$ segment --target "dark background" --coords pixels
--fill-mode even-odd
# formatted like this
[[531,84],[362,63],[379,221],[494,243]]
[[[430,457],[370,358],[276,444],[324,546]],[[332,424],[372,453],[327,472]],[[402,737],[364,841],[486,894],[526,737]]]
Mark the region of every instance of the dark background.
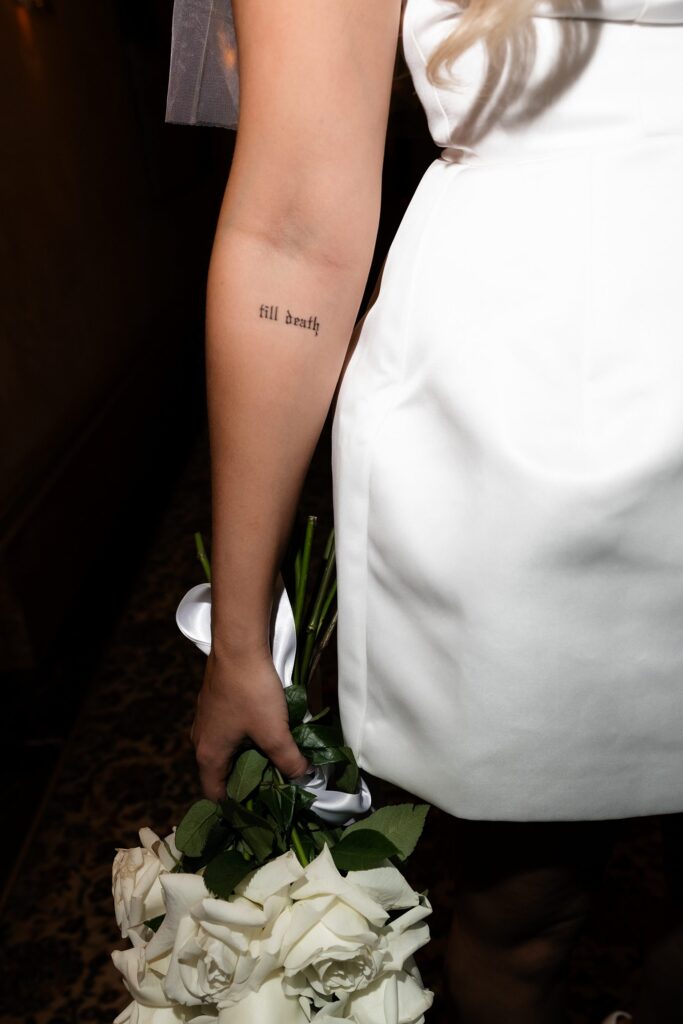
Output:
[[[174,482],[205,425],[202,336],[204,289],[213,230],[234,147],[234,131],[164,124],[172,3],[167,0],[58,0],[46,7],[0,2],[0,91],[3,129],[0,158],[0,274],[3,296],[0,312],[0,665],[7,712],[2,748],[9,766],[23,764],[17,812],[22,817],[42,786],[118,610],[125,604],[135,566],[143,559]],[[363,305],[394,230],[423,168],[435,154],[404,68],[397,67],[394,109],[387,155],[385,201],[377,250]],[[1,858],[10,862],[14,851],[5,847]]]
[[[147,824],[164,835],[200,792],[188,734],[204,659],[179,636],[172,618],[180,596],[201,578],[191,533],[209,530],[209,483],[203,372],[203,301],[212,234],[234,146],[233,131],[164,125],[172,3],[168,0],[0,0],[0,437],[0,651],[3,841],[0,845],[4,942],[14,951],[0,962],[4,1024],[55,1024],[110,1020],[128,1001],[107,952],[118,942],[109,885],[114,847],[137,845],[136,829]],[[645,819],[628,823],[613,858],[590,931],[575,959],[573,989],[576,1021],[592,1021],[630,1000],[649,937],[656,933],[665,911],[658,821]],[[400,54],[397,59],[384,173],[383,209],[373,267],[359,315],[363,312],[394,231],[423,171],[437,154]],[[434,941],[424,961],[426,982],[436,988],[451,896],[443,817],[433,812],[416,869],[435,899]],[[300,512],[318,514],[324,536],[332,520],[327,421],[302,495]],[[324,668],[329,685],[335,684],[333,651]]]

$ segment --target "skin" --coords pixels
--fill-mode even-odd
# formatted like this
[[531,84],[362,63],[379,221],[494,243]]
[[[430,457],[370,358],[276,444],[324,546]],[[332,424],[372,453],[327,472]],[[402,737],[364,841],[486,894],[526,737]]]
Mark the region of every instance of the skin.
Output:
[[[204,796],[220,799],[236,746],[246,737],[253,739],[287,777],[296,777],[309,767],[289,733],[282,687],[269,655],[268,630],[274,585],[291,529],[304,478],[346,361],[375,246],[380,211],[381,181],[392,81],[401,15],[401,0],[324,0],[297,0],[295,18],[290,0],[233,0],[240,65],[240,119],[233,160],[216,231],[207,287],[206,360],[212,471],[212,645],[191,731]],[[277,306],[277,320],[263,311]]]

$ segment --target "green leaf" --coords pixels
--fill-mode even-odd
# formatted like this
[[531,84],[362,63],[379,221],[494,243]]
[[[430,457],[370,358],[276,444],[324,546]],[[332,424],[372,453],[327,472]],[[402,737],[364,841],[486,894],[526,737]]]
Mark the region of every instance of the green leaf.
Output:
[[222,819],[218,819],[213,825],[205,843],[199,862],[194,869],[196,871],[201,866],[205,865],[219,853],[234,845],[235,831]]
[[227,786],[227,795],[237,802],[243,801],[260,783],[265,769],[268,763],[267,759],[255,749],[250,749],[240,755],[228,779]]
[[244,840],[252,851],[259,862],[263,863],[269,858],[272,852],[275,839],[275,833],[269,828],[264,828],[257,826],[251,826],[244,829],[242,833]]
[[235,801],[228,796],[225,800],[221,801],[221,808],[226,819],[235,829],[240,830],[247,826],[271,827],[265,817],[257,812]]
[[282,801],[283,821],[285,829],[289,829],[292,823],[296,802],[296,798],[298,787],[291,785],[279,790]]
[[304,723],[293,730],[292,735],[302,751],[311,761],[314,765],[336,763],[346,760],[341,748],[343,747],[343,738],[340,727],[336,725],[325,725]]
[[280,802],[278,798],[276,790],[272,787],[262,787],[259,791],[259,801],[265,808],[269,815],[273,817],[278,826],[281,827],[280,820],[281,811]]
[[156,932],[163,921],[165,917],[165,913],[152,918],[145,921],[144,924]]
[[305,754],[314,765],[336,764],[344,762],[345,758],[342,749],[338,747],[325,748],[314,750],[303,748]]
[[350,793],[354,793],[357,791],[360,774],[360,770],[357,764],[351,748],[343,746],[342,750],[347,760],[346,766],[339,776],[335,783],[335,787],[340,791]]
[[270,788],[262,787],[258,794],[260,799],[274,819],[278,827],[282,832],[286,832],[290,827],[292,822],[296,798],[296,786],[284,786],[284,787]]
[[228,850],[220,853],[209,862],[203,874],[204,881],[207,887],[216,897],[227,900],[233,893],[235,888],[242,879],[258,865],[254,861],[246,860],[237,850]]
[[341,830],[333,830],[325,827],[319,822],[316,826],[310,826],[310,832],[311,836],[318,850],[322,850],[323,846],[326,844],[332,849],[335,844],[339,841]]
[[356,832],[370,830],[378,832],[391,842],[397,850],[400,859],[404,860],[412,853],[422,832],[429,805],[400,804],[387,806],[379,809],[369,816],[349,826],[342,835],[342,839]]
[[316,795],[298,786],[296,786],[295,800],[296,808],[305,811],[310,810],[316,799]]
[[395,845],[380,832],[369,829],[359,829],[350,834],[345,834],[331,849],[333,859],[338,869],[343,870],[366,870],[381,866],[387,859],[399,854]]
[[275,840],[275,833],[271,824],[266,818],[252,811],[228,797],[220,804],[226,818],[248,846],[259,862],[263,862],[270,856]]
[[219,815],[219,807],[216,802],[206,799],[202,799],[192,805],[181,821],[176,830],[175,839],[176,845],[179,850],[191,857],[197,857],[201,855],[210,832]]
[[293,730],[293,735],[298,745],[310,749],[318,749],[334,747],[342,747],[344,743],[341,728],[338,724],[330,725],[323,725],[316,723],[304,723]]
[[293,684],[284,688],[284,692],[289,712],[289,721],[290,729],[301,724],[308,709],[308,700],[306,690],[303,686]]

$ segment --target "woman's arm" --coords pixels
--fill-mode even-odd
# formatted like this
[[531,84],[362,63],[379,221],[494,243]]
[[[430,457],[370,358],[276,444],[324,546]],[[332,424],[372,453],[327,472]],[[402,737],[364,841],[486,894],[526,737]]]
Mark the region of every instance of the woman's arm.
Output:
[[192,729],[202,787],[209,799],[223,796],[231,755],[244,736],[250,736],[287,776],[296,776],[308,766],[289,733],[284,696],[269,653],[268,628],[274,584],[291,528],[301,487],[335,391],[367,279],[377,233],[386,129],[401,7],[397,0],[234,0],[240,67],[240,120],[233,161],[217,228],[209,274],[207,301],[207,373],[212,472],[212,647]]

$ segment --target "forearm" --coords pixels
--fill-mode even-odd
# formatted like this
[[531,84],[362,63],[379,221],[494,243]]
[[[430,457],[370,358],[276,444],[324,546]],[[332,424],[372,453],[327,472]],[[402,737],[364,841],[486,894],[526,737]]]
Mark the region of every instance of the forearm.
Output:
[[240,229],[227,228],[217,235],[210,267],[207,297],[207,379],[212,471],[212,583],[213,641],[215,653],[242,651],[267,644],[273,586],[291,528],[302,484],[331,402],[363,294],[371,257],[334,263],[295,245],[278,244]]

